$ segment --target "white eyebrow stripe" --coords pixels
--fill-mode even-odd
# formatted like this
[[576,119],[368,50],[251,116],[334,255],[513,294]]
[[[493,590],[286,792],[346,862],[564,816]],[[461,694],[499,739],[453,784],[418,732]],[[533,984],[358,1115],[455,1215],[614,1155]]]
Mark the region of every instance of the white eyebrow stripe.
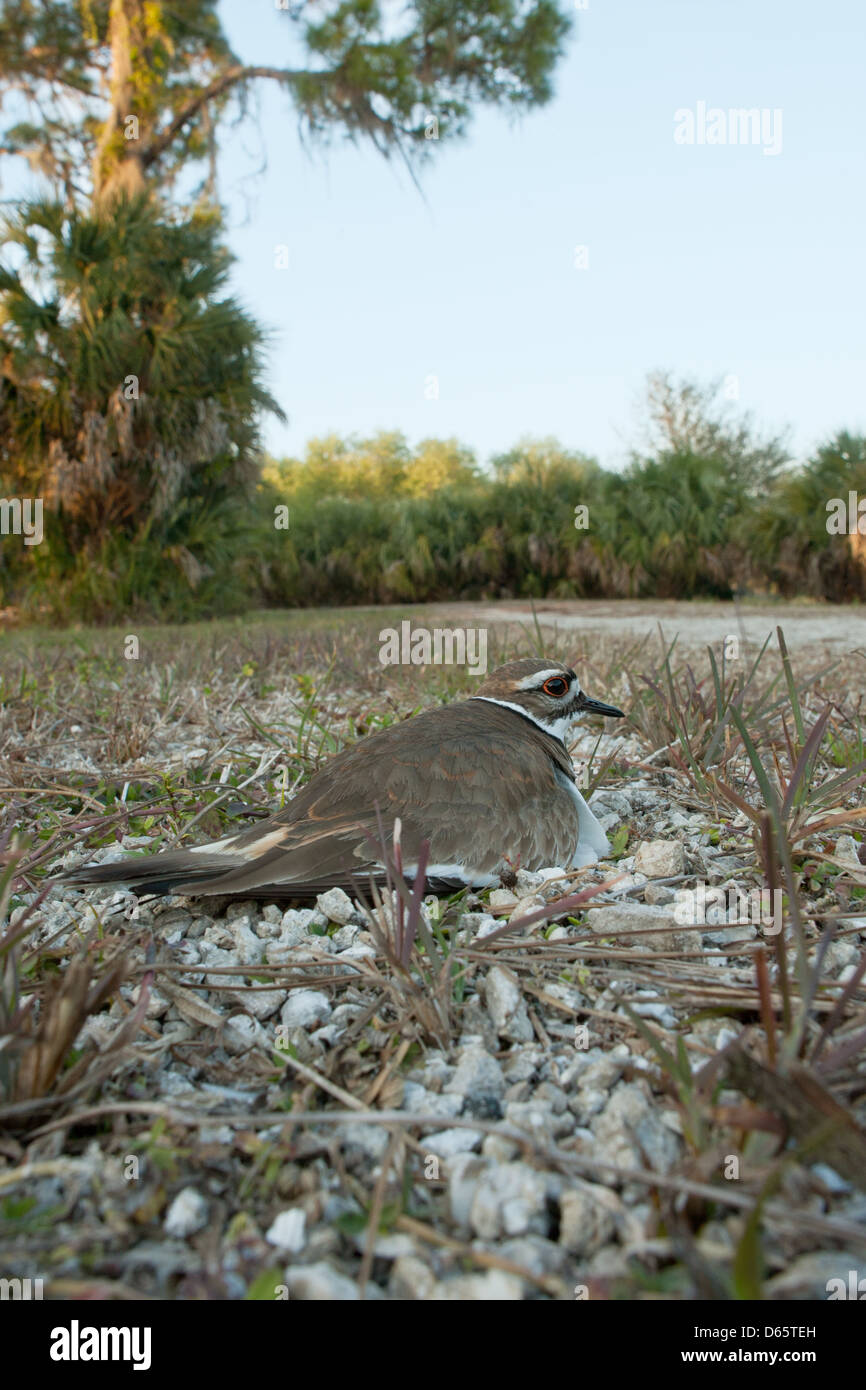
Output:
[[560,668],[550,668],[533,674],[525,678],[517,684],[516,689],[521,690],[525,690],[534,688],[548,679],[559,676],[567,680],[568,678],[565,671]]

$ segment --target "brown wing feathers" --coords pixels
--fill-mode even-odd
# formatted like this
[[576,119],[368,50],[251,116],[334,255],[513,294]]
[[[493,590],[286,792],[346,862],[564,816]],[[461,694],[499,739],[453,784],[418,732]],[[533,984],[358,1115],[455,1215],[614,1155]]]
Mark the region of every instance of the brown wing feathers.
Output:
[[572,765],[560,742],[533,726],[534,738],[522,741],[519,771],[507,757],[524,722],[522,714],[485,702],[483,721],[477,704],[468,701],[429,711],[366,738],[332,758],[282,811],[251,828],[196,850],[184,850],[72,871],[65,881],[79,883],[125,882],[141,893],[178,891],[199,894],[306,896],[334,885],[349,886],[378,862],[367,837],[379,841],[379,815],[389,841],[395,817],[401,818],[404,863],[416,861],[423,840],[430,841],[430,864],[462,864],[479,873],[491,873],[502,858],[524,863],[556,862],[576,842],[574,802],[555,777],[554,768],[573,781]]

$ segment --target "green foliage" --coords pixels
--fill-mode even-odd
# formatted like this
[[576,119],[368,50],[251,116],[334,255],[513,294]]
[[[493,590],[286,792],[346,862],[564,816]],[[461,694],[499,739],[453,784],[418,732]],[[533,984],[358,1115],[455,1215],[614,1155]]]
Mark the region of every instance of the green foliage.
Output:
[[408,497],[430,496],[444,488],[466,488],[478,481],[479,475],[473,454],[454,440],[424,440],[413,451],[399,432],[382,432],[368,440],[354,438],[343,440],[334,435],[310,441],[304,460],[288,459],[268,461],[263,478],[289,499],[314,499],[326,494],[352,500],[378,500],[395,496]]
[[[220,356],[195,355],[196,319],[207,314],[207,301],[193,305],[190,337],[173,328],[159,296],[124,298],[119,311],[108,291],[114,280],[92,275],[94,300],[76,333],[98,344],[61,355],[54,342],[66,343],[53,323],[41,327],[39,302],[10,281],[5,296],[16,312],[3,332],[38,341],[45,375],[28,386],[36,406],[19,426],[24,387],[12,382],[0,411],[9,460],[27,458],[27,430],[48,441],[56,419],[56,393],[78,425],[60,437],[69,457],[81,435],[87,388],[96,400],[110,390],[115,354],[98,348],[103,335],[119,334],[156,396],[160,409],[131,419],[146,426],[140,450],[124,456],[117,446],[91,493],[65,495],[54,536],[6,568],[6,602],[16,590],[28,611],[106,621],[134,611],[181,618],[260,605],[307,606],[533,597],[729,597],[752,591],[844,599],[866,598],[866,570],[847,537],[827,532],[827,502],[857,488],[866,495],[866,440],[842,432],[799,469],[782,469],[779,443],[763,444],[741,420],[718,423],[711,391],[703,394],[704,424],[694,415],[696,388],[681,386],[692,412],[686,428],[675,411],[651,454],[635,455],[623,473],[610,472],[550,439],[525,439],[484,468],[457,440],[424,440],[413,448],[401,433],[311,440],[304,457],[268,461],[257,475],[250,412],[269,404],[258,382],[257,337],[230,302],[215,305],[225,330]],[[185,398],[225,401],[236,448],[211,457],[198,442],[199,418]],[[175,442],[181,487],[170,508],[163,507],[156,461],[166,458]],[[185,283],[219,289],[185,262],[171,305],[178,314]],[[108,412],[105,438],[116,440],[116,416]],[[126,521],[120,500],[138,487]],[[85,371],[106,359],[91,388]],[[0,581],[10,549],[0,547]],[[186,435],[177,435],[177,419],[187,420]],[[166,438],[153,450],[157,424]]]
[[839,602],[851,597],[866,597],[863,565],[849,546],[827,531],[827,502],[834,498],[847,502],[849,490],[866,497],[866,438],[841,431],[820,447],[803,468],[780,479],[754,514],[749,535],[750,544],[767,557],[767,578],[784,596],[805,592]]
[[691,455],[711,463],[723,476],[728,488],[735,488],[740,495],[755,499],[780,474],[789,457],[782,437],[764,438],[757,434],[750,414],[735,412],[721,381],[702,384],[692,380],[677,380],[668,373],[650,373],[647,388],[650,454],[662,460]]
[[[260,411],[277,408],[260,384],[264,335],[224,291],[230,258],[218,241],[217,134],[222,118],[244,115],[255,83],[276,81],[300,116],[302,131],[322,139],[335,132],[420,162],[463,133],[478,103],[520,112],[545,102],[571,20],[553,0],[411,0],[398,14],[372,0],[342,0],[324,11],[288,4],[282,21],[298,66],[244,65],[229,48],[214,0],[0,0],[0,144],[50,187],[48,199],[23,205],[5,227],[11,255],[0,269],[0,485],[8,498],[39,497],[50,513],[44,540],[32,550],[15,543],[0,548],[0,601],[53,620],[230,611],[272,594],[358,597],[352,570],[357,558],[372,581],[388,549],[383,590],[406,599],[419,584],[434,584],[443,565],[407,510],[377,529],[368,510],[373,500],[430,498],[475,486],[475,462],[454,442],[430,441],[413,455],[397,437],[382,437],[362,463],[353,444],[325,440],[297,478],[278,478],[277,487],[303,493],[314,522],[304,552],[276,544],[263,507],[275,483],[266,478],[257,507],[248,495],[257,478]],[[364,504],[375,533],[358,558],[341,546],[350,499]],[[326,476],[340,478],[325,511],[315,512]],[[183,217],[168,210],[182,175]],[[202,187],[190,177],[205,163]]]
[[[484,103],[519,112],[547,102],[552,94],[551,76],[571,24],[565,6],[549,0],[412,0],[396,12],[371,0],[344,0],[326,10],[294,3],[284,7],[285,49],[298,55],[294,67],[245,64],[231,50],[221,26],[216,0],[186,0],[180,5],[157,0],[0,0],[0,95],[14,91],[2,139],[6,152],[24,156],[70,204],[94,193],[171,188],[179,175],[215,156],[221,117],[245,113],[254,83],[278,82],[297,112],[306,135],[323,139],[338,131],[352,140],[369,140],[386,156],[395,151],[417,159],[431,157],[444,143],[465,133],[473,107]],[[140,120],[136,138],[128,139],[123,124],[132,111]],[[213,196],[213,170],[205,180],[205,192]]]
[[44,592],[54,616],[73,613],[101,619],[134,611],[188,613],[212,603],[231,577],[236,557],[249,545],[250,501],[258,477],[260,412],[279,409],[262,386],[263,332],[226,292],[231,257],[219,243],[217,221],[203,214],[182,222],[165,217],[144,198],[115,202],[111,214],[79,214],[54,203],[28,203],[6,223],[7,262],[0,272],[0,477],[6,493],[43,498],[45,541],[34,547],[3,545],[0,574],[6,598],[18,591]]
[[[783,470],[784,450],[778,440],[760,441],[748,420],[727,418],[715,409],[715,390],[703,391],[687,383],[663,394],[667,415],[656,427],[655,453],[634,456],[624,473],[604,472],[594,461],[548,440],[526,439],[483,471],[455,441],[424,441],[413,452],[400,434],[384,433],[368,440],[331,438],[311,442],[305,458],[269,463],[259,493],[263,534],[257,557],[264,596],[269,602],[295,604],[403,602],[510,597],[727,597],[752,591],[798,593],[814,597],[866,598],[866,572],[844,538],[827,533],[827,500],[858,484],[866,485],[866,441],[840,434],[800,470]],[[797,582],[780,584],[780,572],[796,537]],[[287,532],[273,529],[274,507],[288,505],[291,521]],[[650,408],[657,413],[657,383],[651,383]],[[809,530],[798,529],[800,513],[809,515]],[[794,499],[789,534],[783,519]],[[580,526],[581,507],[588,508],[587,527]]]
[[647,390],[648,452],[634,454],[628,470],[609,478],[607,506],[599,520],[600,535],[618,571],[625,568],[625,583],[618,583],[618,592],[631,595],[728,597],[763,579],[753,562],[755,549],[750,533],[763,498],[772,490],[787,460],[782,440],[758,436],[749,417],[735,413],[721,397],[720,384],[701,385],[657,373],[650,376]]

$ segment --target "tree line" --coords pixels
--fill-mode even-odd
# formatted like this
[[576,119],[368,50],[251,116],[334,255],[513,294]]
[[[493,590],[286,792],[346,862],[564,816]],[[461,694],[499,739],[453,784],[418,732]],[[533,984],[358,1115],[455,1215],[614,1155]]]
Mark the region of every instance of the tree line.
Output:
[[[346,0],[322,10],[289,0],[278,6],[299,62],[290,69],[241,62],[222,30],[215,0],[0,0],[0,162],[29,168],[33,194],[7,206],[0,263],[0,606],[26,619],[108,621],[129,615],[184,618],[269,604],[301,605],[521,596],[727,596],[748,590],[838,599],[863,597],[860,539],[828,531],[826,502],[866,490],[863,439],[840,432],[804,462],[791,461],[782,439],[760,437],[749,419],[723,407],[718,390],[657,375],[649,382],[646,441],[617,472],[552,440],[526,440],[484,464],[457,441],[427,440],[413,447],[399,435],[313,441],[301,459],[266,460],[262,451],[262,418],[282,411],[265,387],[267,334],[231,295],[217,154],[219,131],[227,120],[248,119],[248,98],[261,83],[277,83],[308,139],[365,141],[416,169],[451,146],[481,105],[527,113],[547,102],[571,21],[561,0],[406,0],[399,28],[375,0]],[[23,502],[45,509],[31,535],[20,535]]]

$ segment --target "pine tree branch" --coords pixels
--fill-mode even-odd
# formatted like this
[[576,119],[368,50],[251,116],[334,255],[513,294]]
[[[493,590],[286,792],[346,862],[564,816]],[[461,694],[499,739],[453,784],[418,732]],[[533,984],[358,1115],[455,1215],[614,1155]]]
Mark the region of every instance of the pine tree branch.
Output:
[[249,66],[235,64],[203,88],[182,107],[167,126],[155,135],[142,152],[141,159],[143,167],[150,167],[165,151],[181,131],[207,103],[215,99],[239,82],[261,77],[278,81],[285,85],[291,85],[308,74],[301,72],[263,66]]

